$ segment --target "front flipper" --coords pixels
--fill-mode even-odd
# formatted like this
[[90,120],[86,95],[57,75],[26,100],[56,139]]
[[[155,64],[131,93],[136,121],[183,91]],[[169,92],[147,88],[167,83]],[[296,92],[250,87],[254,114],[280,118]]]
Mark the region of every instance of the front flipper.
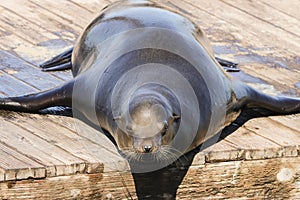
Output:
[[252,108],[258,107],[259,108],[263,108],[271,111],[276,113],[277,114],[295,114],[300,113],[300,98],[282,97],[280,96],[276,97],[268,96],[264,94],[259,94],[259,96],[256,96],[250,100],[247,104],[247,107]]
[[72,67],[71,59],[73,50],[73,48],[70,49],[62,53],[47,61],[41,64],[40,65],[43,71],[55,71],[71,69]]
[[27,95],[16,97],[0,98],[0,109],[4,110],[8,110],[24,112],[37,112],[43,109],[50,107],[57,106],[61,106],[72,107],[72,97],[74,81],[73,80],[63,85],[53,89],[47,91],[41,92],[34,94]]
[[235,87],[235,93],[237,96],[239,100],[239,107],[254,108],[260,108],[268,110],[274,113],[275,114],[295,114],[300,113],[300,98],[296,98],[280,96],[270,96],[260,92],[248,86],[243,85],[245,86],[239,87]]
[[241,70],[237,68],[238,64],[233,62],[229,61],[216,57],[215,58],[218,62],[224,69],[225,71],[230,72],[238,72]]

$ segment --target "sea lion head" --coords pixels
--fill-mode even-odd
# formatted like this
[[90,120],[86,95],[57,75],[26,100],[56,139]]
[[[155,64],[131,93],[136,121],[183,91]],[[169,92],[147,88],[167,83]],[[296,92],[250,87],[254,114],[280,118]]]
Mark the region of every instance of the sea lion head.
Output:
[[163,157],[167,157],[171,153],[172,145],[172,141],[176,134],[180,121],[180,114],[179,104],[175,96],[166,87],[155,84],[147,84],[135,91],[135,92],[130,98],[129,103],[122,111],[121,115],[116,119],[118,126],[115,135],[116,142],[122,154],[129,159],[141,158],[143,155],[148,154],[156,155],[155,157],[159,159],[159,154]]

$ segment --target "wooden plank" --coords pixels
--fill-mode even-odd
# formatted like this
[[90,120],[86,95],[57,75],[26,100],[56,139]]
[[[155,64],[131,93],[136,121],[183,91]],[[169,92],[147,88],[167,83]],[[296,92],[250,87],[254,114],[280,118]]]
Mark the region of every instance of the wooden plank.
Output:
[[[253,131],[261,136],[266,138],[271,141],[278,144],[283,147],[281,149],[274,151],[270,151],[274,153],[276,153],[280,157],[299,156],[299,146],[300,136],[299,129],[295,129],[291,128],[283,123],[279,123],[275,120],[274,120],[267,118],[261,118],[259,119],[254,119],[248,122],[245,126],[245,128],[246,128]],[[275,130],[269,128],[273,126]],[[292,121],[288,122],[292,124]],[[299,116],[298,119],[299,121]]]
[[300,128],[299,118],[300,116],[299,114],[297,115],[290,115],[282,116],[278,117],[280,116],[274,116],[269,118],[276,122],[289,128],[295,130],[299,132]]
[[[59,177],[55,177],[39,180],[24,180],[16,182],[12,184],[8,184],[4,182],[0,182],[1,193],[0,194],[0,199],[72,199],[137,199],[131,174],[129,173],[114,173],[107,176],[102,175],[104,174],[92,174],[76,175]],[[120,179],[121,176],[124,179]]]
[[52,72],[47,72],[47,74],[51,74],[55,76],[56,77],[57,77],[65,82],[66,82],[72,79],[73,78],[72,74],[70,70],[66,71]]
[[89,0],[70,0],[70,2],[72,2],[78,6],[82,7],[82,8],[86,9],[90,12],[96,14],[100,12],[104,7],[110,3],[109,1],[103,0],[91,0],[93,1]]
[[[16,32],[19,33],[17,30],[14,32],[4,32],[7,34],[0,35],[0,45],[3,49],[7,50],[12,51],[21,58],[32,64],[37,65],[42,62],[48,59],[69,48],[70,46],[69,40],[73,42],[77,39],[79,34],[83,29],[66,21],[54,14],[28,1],[25,2],[17,0],[15,1],[10,1],[0,2],[0,5],[6,6],[13,10],[13,12],[18,13],[24,13],[21,15],[25,15],[30,23],[34,22],[40,27],[45,27],[45,31],[47,26],[52,27],[51,32],[56,35],[60,37],[59,39],[49,39],[45,41],[40,42],[36,45],[33,45],[31,41],[29,42],[17,36]],[[55,74],[56,77],[65,81],[71,78],[71,73],[67,72],[53,72],[47,74]],[[24,5],[23,7],[19,6],[15,6],[15,2],[16,3]],[[73,36],[69,35],[73,33]],[[22,12],[23,8],[25,10]],[[3,7],[0,8],[4,9]]]
[[258,0],[268,6],[272,7],[272,8],[277,10],[287,15],[296,19],[300,20],[299,5],[299,1],[297,0],[289,0],[288,3],[286,1],[278,0]]
[[240,155],[242,159],[253,160],[263,159],[270,158],[275,158],[282,157],[283,155],[281,146],[272,140],[269,140],[269,138],[261,137],[259,134],[258,136],[254,130],[250,131],[242,127],[240,129],[227,137],[226,140],[238,146],[238,149],[241,149]]
[[81,163],[85,162],[85,161],[74,156],[68,152],[63,149],[58,147],[54,144],[43,139],[21,128],[10,122],[11,121],[17,121],[17,125],[20,122],[16,119],[16,115],[12,115],[8,113],[5,117],[1,117],[2,120],[0,130],[0,141],[8,145],[13,147],[20,152],[30,157],[37,162],[41,163],[46,166],[63,165],[70,165],[76,163]]
[[[7,34],[0,35],[0,44],[1,50],[5,50],[10,52],[14,52],[15,55],[19,55],[19,57],[26,61],[31,63],[32,64],[37,65],[41,62],[46,60],[69,48],[70,44],[65,42],[61,40],[48,40],[43,42],[38,45],[32,44],[32,42],[27,40],[23,39],[16,34],[12,32],[7,32]],[[1,29],[1,25],[0,23],[0,27]]]
[[[285,14],[265,4],[264,4],[258,0],[252,1],[245,1],[239,0],[235,1],[231,0],[222,0],[222,1],[231,6],[257,19],[273,26],[286,32],[285,36],[289,34],[294,36],[297,37],[295,38],[300,37],[300,31],[299,20],[295,19],[295,18]],[[299,6],[299,1],[298,3],[298,8]],[[290,1],[288,4],[289,4],[290,7]]]
[[[218,6],[218,2],[211,2],[207,1],[201,3],[201,7],[198,5],[194,5],[188,2],[179,2],[173,3],[169,1],[166,4],[180,11],[181,11],[201,26],[207,34],[207,35],[214,46],[217,53],[222,54],[221,57],[236,61],[241,65],[245,62],[250,62],[248,61],[259,63],[265,65],[269,62],[268,66],[273,68],[280,67],[287,67],[294,70],[299,67],[297,59],[299,57],[297,53],[295,54],[288,51],[290,50],[285,48],[286,45],[277,45],[278,42],[274,43],[266,34],[262,34],[258,37],[257,32],[253,32],[251,27],[243,27],[231,22],[233,21],[227,17],[226,13],[234,13],[234,9],[229,11],[224,14],[217,14],[223,12],[222,5]],[[242,15],[237,15],[235,20],[240,20]],[[297,74],[292,71],[289,75]],[[257,71],[252,69],[256,66],[252,66],[251,71]]]
[[[1,22],[1,27],[6,30],[15,34],[32,44],[35,45],[40,42],[45,41],[52,39],[58,39],[58,37],[57,36],[38,26],[34,24],[32,24],[27,20],[13,13],[6,10],[7,9],[2,9],[0,17]],[[10,19],[14,19],[13,21]]]
[[13,96],[22,95],[28,93],[32,93],[37,91],[36,89],[23,82],[22,82],[1,70],[0,71],[1,92],[2,96]]
[[300,195],[299,185],[300,181],[298,174],[299,173],[300,157],[292,158],[269,159],[253,161],[236,161],[206,164],[205,166],[191,167],[177,191],[177,196],[181,199],[208,199],[212,198],[219,199],[297,199]]
[[[57,36],[61,39],[66,40],[73,42],[78,38],[78,34],[81,30],[81,28],[73,24],[70,24],[57,16],[48,11],[46,11],[40,7],[28,1],[16,0],[12,0],[10,1],[2,1],[0,2],[1,6],[17,15],[24,16],[26,16],[26,20],[27,20],[31,23],[29,24],[34,24],[56,35]],[[21,6],[15,6],[17,5],[23,5]]]
[[[14,51],[18,55],[19,55],[24,59],[36,65],[43,61],[52,57],[56,55],[61,51],[68,49],[71,44],[77,39],[80,32],[81,32],[82,28],[75,26],[73,26],[66,21],[56,15],[51,13],[46,10],[27,1],[26,2],[15,0],[17,1],[10,1],[0,2],[0,5],[5,6],[11,9],[10,12],[18,16],[20,12],[23,14],[19,16],[26,16],[25,22],[32,24],[31,28],[26,28],[32,31],[38,31],[38,29],[34,29],[35,26],[39,27],[52,34],[57,36],[57,38],[39,40],[35,43],[31,43],[35,38],[30,36],[30,40],[26,39],[25,40],[23,35],[29,36],[32,35],[37,35],[39,34],[24,34],[22,29],[17,27],[13,30],[6,29],[6,34],[0,36],[3,40],[0,40],[0,45],[6,50]],[[13,19],[18,20],[18,18],[11,18],[10,20],[14,23]],[[14,6],[16,5],[24,5],[22,6]],[[26,27],[29,25],[21,25]],[[0,8],[4,9],[3,7]]]
[[232,142],[230,143],[234,143],[238,148],[249,149],[259,149],[263,150],[265,148],[276,148],[280,147],[278,144],[271,141],[265,138],[259,136],[255,134],[255,131],[251,131],[242,127],[237,131],[227,137],[226,140]]
[[0,35],[1,40],[0,41],[0,45],[2,50],[10,50],[17,47],[19,45],[25,43],[26,45],[26,43],[32,46],[32,44],[30,44],[25,40],[21,38],[17,37],[10,32],[1,27],[1,23],[0,25],[0,29],[5,30],[5,32],[3,31]]
[[1,69],[12,76],[27,83],[29,85],[39,90],[46,90],[54,87],[64,82],[56,78],[50,74],[41,71],[41,69],[34,67],[14,56],[8,53],[9,52],[0,51],[0,59],[2,64],[1,65],[0,69]]
[[1,168],[0,169],[0,183],[4,181],[5,181],[5,170]]
[[95,130],[88,125],[84,123],[78,119],[69,117],[56,116],[52,115],[48,115],[43,119],[46,119],[51,122],[59,125],[75,133],[77,136],[82,137],[90,141],[91,142],[103,147],[109,151],[114,154],[119,155],[117,151],[116,152],[116,148],[108,138],[103,134],[96,130]]
[[112,143],[105,135],[98,131],[93,129],[93,128],[77,119],[68,117],[63,117],[51,115],[47,115],[47,119],[53,123],[59,124],[61,126],[75,133],[77,137],[82,137],[89,141],[102,147],[114,154],[119,155],[116,151],[115,147]]
[[[101,143],[96,143],[73,132],[61,126],[50,121],[45,120],[42,116],[38,115],[30,115],[30,119],[27,114],[21,114],[16,118],[19,119],[17,123],[13,120],[10,122],[17,124],[19,124],[21,128],[37,135],[42,138],[49,143],[54,145],[73,155],[73,157],[92,163],[96,163],[98,162],[107,164],[106,167],[107,167],[106,171],[111,171],[119,169],[128,169],[128,165],[126,161],[120,156],[112,143],[106,144],[109,140],[101,138]],[[88,126],[82,131],[88,131]],[[76,160],[73,162],[78,163]],[[51,130],[51,133],[48,131]],[[109,148],[106,146],[109,145]]]
[[[297,59],[298,55],[290,52],[289,49],[285,49],[286,45],[287,44],[279,45],[280,41],[275,43],[273,41],[267,34],[261,34],[258,38],[257,36],[258,32],[253,33],[253,27],[244,27],[242,33],[239,29],[244,25],[240,25],[238,20],[242,20],[245,19],[240,17],[247,14],[237,13],[233,7],[226,7],[226,13],[221,9],[223,5],[222,2],[213,2],[205,1],[201,3],[201,7],[192,1],[188,1],[188,3],[181,3],[175,4],[186,12],[207,31],[208,35],[216,48],[220,48],[221,53],[225,51],[225,58],[234,60],[240,64],[240,67],[243,71],[252,76],[257,76],[268,83],[285,92],[289,92],[290,88],[296,89],[295,85],[299,80],[299,67]],[[231,43],[229,48],[228,43],[228,41]],[[235,20],[237,24],[232,24]],[[273,30],[270,26],[269,30]],[[256,24],[252,22],[253,26]],[[279,37],[277,40],[281,40]],[[286,80],[288,84],[285,83]]]
[[[66,21],[54,14],[34,4],[27,1],[14,0],[10,1],[0,2],[5,8],[9,8],[11,12],[16,14],[21,12],[23,16],[26,16],[26,19],[31,23],[43,28],[48,31],[59,37],[58,39],[52,39],[45,41],[43,41],[34,46],[30,45],[26,41],[22,41],[18,42],[14,45],[15,41],[19,39],[11,35],[4,37],[5,45],[10,42],[11,51],[13,47],[14,52],[22,57],[26,60],[32,62],[36,65],[43,61],[52,57],[56,55],[61,51],[65,50],[77,40],[78,36],[82,29],[76,25],[70,24]],[[24,5],[22,6],[14,6],[16,5]]]
[[40,164],[21,154],[4,145],[0,142],[0,167],[5,170],[4,171],[4,179],[5,181],[14,180],[19,180],[31,178],[44,178],[46,174],[44,167]]
[[1,156],[0,157],[1,161],[0,162],[0,166],[2,169],[9,170],[23,169],[32,168],[41,168],[44,166],[39,163],[36,162],[22,154],[8,147],[1,142],[0,145],[0,152]]
[[[205,149],[203,149],[202,153],[198,153],[200,154],[196,156],[197,160],[203,153],[205,157],[204,163],[219,162],[242,159],[242,157],[243,155],[238,146],[229,141],[225,140],[223,140]],[[199,162],[197,163],[193,162],[193,165],[195,165],[199,164]]]
[[[285,199],[296,199],[300,195],[299,191],[299,166],[300,162],[299,158],[284,158],[282,159],[270,159],[254,161],[236,161],[217,163],[211,163],[200,166],[192,166],[184,178],[182,183],[177,190],[177,198],[184,199],[204,199],[213,197],[219,199],[219,198],[232,199],[276,199],[280,198]],[[13,199],[24,197],[32,199],[46,199],[54,197],[65,199],[80,198],[78,199],[91,198],[102,199],[106,198],[135,199],[137,198],[130,173],[109,173],[107,174],[88,174],[49,178],[41,180],[25,180],[16,182],[8,188],[7,183],[0,182],[1,189],[0,198]],[[145,179],[144,186],[146,188],[152,184]],[[156,197],[149,194],[148,198],[156,199]],[[157,187],[161,187],[158,183]]]
[[[83,9],[75,4],[72,3],[68,1],[60,1],[60,3],[55,2],[50,0],[46,0],[42,2],[37,0],[30,0],[30,2],[31,2],[38,6],[46,9],[50,12],[63,18],[63,19],[68,21],[68,23],[74,24],[82,28],[86,27],[91,20],[93,19],[94,15],[90,12],[85,9]],[[76,13],[76,15],[73,14]]]
[[[268,46],[280,48],[297,55],[299,51],[299,47],[300,42],[296,42],[300,39],[294,36],[285,33],[285,31],[279,29],[265,22],[253,17],[248,15],[243,12],[236,9],[220,1],[205,1],[201,2],[201,5],[194,0],[185,0],[182,2],[188,2],[193,6],[198,9],[194,14],[195,16],[201,10],[205,10],[208,14],[223,20],[225,24],[220,24],[223,28],[223,30],[231,31],[227,34],[233,36],[234,40],[240,42],[251,44],[255,45],[258,49],[263,47],[266,51],[271,50],[265,47]],[[239,30],[243,30],[242,35]],[[286,37],[282,37],[282,35],[286,35]],[[208,21],[212,24],[214,22]],[[225,36],[223,31],[223,37]],[[276,40],[276,43],[272,42]],[[264,27],[263,29],[260,27]],[[223,11],[226,10],[226,12]]]

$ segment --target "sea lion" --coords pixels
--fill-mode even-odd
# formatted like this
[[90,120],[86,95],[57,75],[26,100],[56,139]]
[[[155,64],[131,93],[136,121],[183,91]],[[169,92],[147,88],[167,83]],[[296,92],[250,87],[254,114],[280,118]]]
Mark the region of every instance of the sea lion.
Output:
[[181,156],[217,134],[226,126],[233,122],[244,108],[263,108],[281,114],[300,113],[300,98],[276,97],[268,96],[230,77],[220,65],[220,63],[235,71],[234,64],[215,58],[211,47],[202,30],[192,22],[181,14],[164,7],[150,0],[129,0],[113,4],[105,8],[96,19],[91,22],[81,36],[74,48],[61,54],[42,65],[44,70],[63,69],[71,68],[74,79],[56,88],[35,94],[0,99],[0,109],[29,112],[37,112],[42,109],[53,106],[63,106],[72,107],[74,116],[83,119],[98,127],[110,136],[117,146],[121,154],[134,164],[136,172],[144,172],[158,169],[171,163]]

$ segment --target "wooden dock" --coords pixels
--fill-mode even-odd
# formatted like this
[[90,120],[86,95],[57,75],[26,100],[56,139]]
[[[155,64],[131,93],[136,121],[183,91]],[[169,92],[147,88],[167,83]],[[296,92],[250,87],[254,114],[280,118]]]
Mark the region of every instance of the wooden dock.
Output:
[[[114,146],[103,136],[97,135],[94,130],[90,129],[79,122],[70,117],[30,114],[0,111],[0,199],[138,199],[155,199],[159,198],[172,199],[176,193],[176,199],[300,199],[300,115],[279,116],[255,118],[237,125],[227,132],[227,136],[221,141],[201,151],[185,157],[182,162],[161,171],[150,174],[131,174],[127,162],[119,156]],[[300,0],[283,1],[279,0],[214,0],[210,1],[198,0],[161,0],[163,4],[183,12],[202,28],[209,38],[218,56],[238,63],[242,71],[233,75],[253,86],[271,94],[282,94],[300,97]],[[47,0],[0,0],[0,97],[21,95],[52,88],[72,78],[70,72],[42,72],[36,65],[72,46],[82,31],[101,9],[110,3],[110,0],[61,0],[57,1]]]

